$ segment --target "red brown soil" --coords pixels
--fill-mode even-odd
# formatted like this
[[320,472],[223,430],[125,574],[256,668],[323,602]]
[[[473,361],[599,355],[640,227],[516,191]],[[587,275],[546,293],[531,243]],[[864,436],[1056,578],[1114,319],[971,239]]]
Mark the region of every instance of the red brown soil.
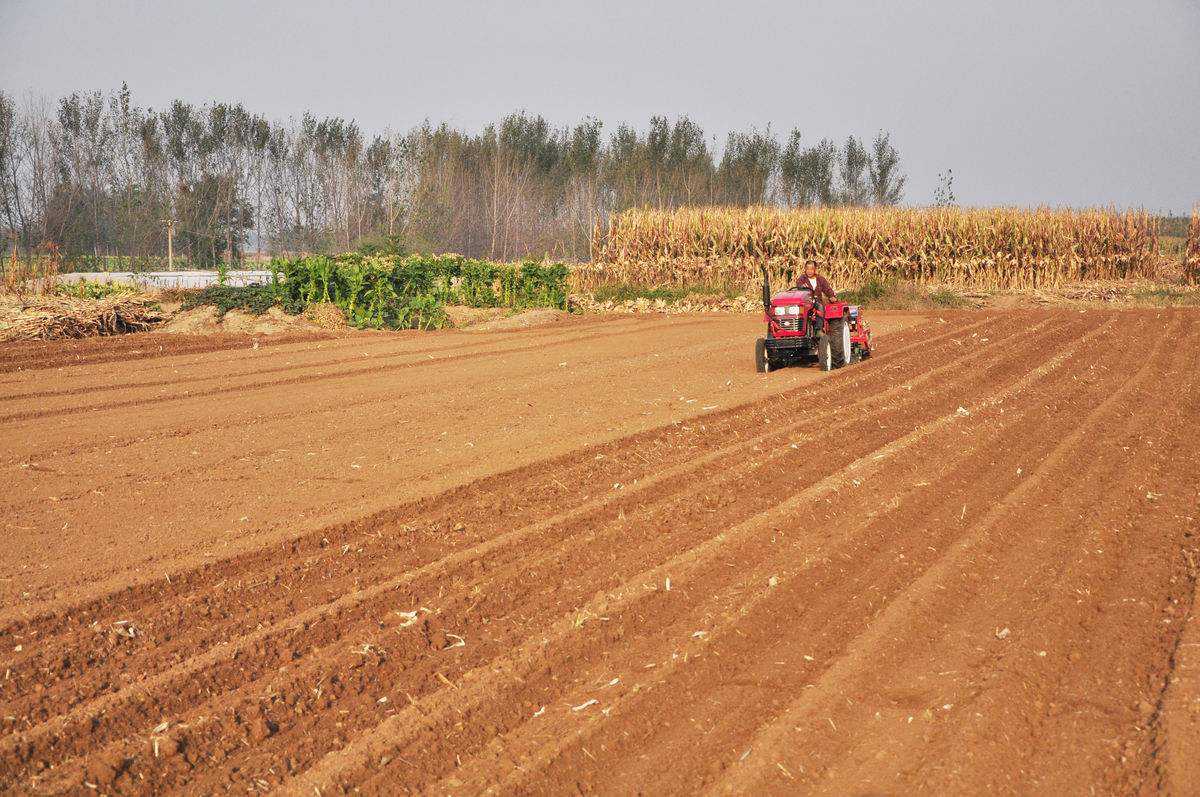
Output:
[[1197,554],[1200,313],[1185,310],[1055,311],[880,317],[877,358],[828,375],[797,368],[760,376],[750,366],[756,320],[722,315],[590,319],[497,334],[371,335],[263,342],[142,335],[119,341],[0,348],[0,465],[5,473],[0,591],[0,792],[152,793],[174,791],[612,793],[1189,792],[1200,755],[1200,641],[1194,619]]

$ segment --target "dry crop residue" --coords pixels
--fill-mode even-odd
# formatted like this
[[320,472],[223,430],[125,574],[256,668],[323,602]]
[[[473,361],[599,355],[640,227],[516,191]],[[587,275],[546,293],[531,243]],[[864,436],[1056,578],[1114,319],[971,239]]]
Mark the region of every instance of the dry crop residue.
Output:
[[130,351],[127,361],[64,366],[44,352],[4,375],[3,424],[6,534],[0,638],[0,790],[138,792],[282,789],[284,793],[668,792],[1126,792],[1179,789],[1178,769],[1200,753],[1187,713],[1197,704],[1196,678],[1182,678],[1194,602],[1200,456],[1197,377],[1200,313],[1177,311],[965,313],[894,322],[874,359],[825,377],[808,370],[753,375],[748,352],[757,321],[724,317],[612,318],[488,337],[456,333],[280,343],[260,350]]

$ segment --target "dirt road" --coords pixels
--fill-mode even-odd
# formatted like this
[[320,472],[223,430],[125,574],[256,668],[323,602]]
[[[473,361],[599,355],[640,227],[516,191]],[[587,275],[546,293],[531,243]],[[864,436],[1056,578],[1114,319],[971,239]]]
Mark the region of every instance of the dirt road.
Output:
[[1200,635],[1194,617],[1200,477],[1199,313],[1183,311],[1046,311],[882,318],[879,356],[828,376],[798,369],[762,376],[749,371],[754,320],[719,316],[598,320],[496,335],[373,336],[225,348],[150,338],[0,351],[0,460],[6,545],[0,556],[0,792],[369,792],[868,793],[922,791],[1189,792],[1200,755]]

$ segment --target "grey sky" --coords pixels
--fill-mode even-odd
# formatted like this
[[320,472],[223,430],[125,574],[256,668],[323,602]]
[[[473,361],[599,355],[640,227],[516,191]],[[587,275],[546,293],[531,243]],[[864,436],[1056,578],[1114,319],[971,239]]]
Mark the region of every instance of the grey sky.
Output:
[[688,114],[721,142],[730,127],[769,126],[781,137],[797,125],[809,140],[890,130],[910,178],[907,202],[930,202],[939,170],[953,167],[960,204],[1117,204],[1183,212],[1200,200],[1200,0],[1054,2],[942,0],[908,4],[877,2],[469,2],[390,3],[378,2],[77,2],[0,0],[0,86],[12,94],[57,97],[74,90],[114,90],[127,80],[139,105],[161,108],[172,99],[242,101],[249,109],[282,119],[307,111],[356,118],[365,130],[405,129],[427,118],[473,129],[520,108],[565,125],[592,114],[611,128],[623,120],[644,127],[651,114]]

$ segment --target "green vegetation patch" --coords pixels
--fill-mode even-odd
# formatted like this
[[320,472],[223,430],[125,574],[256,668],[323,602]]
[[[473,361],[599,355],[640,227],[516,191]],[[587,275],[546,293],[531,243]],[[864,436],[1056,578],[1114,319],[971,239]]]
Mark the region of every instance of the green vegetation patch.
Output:
[[517,310],[535,307],[568,308],[566,265],[530,262],[507,264],[464,258],[457,255],[409,256],[357,252],[335,257],[321,256],[272,261],[272,284],[241,287],[218,284],[186,298],[184,309],[205,305],[217,306],[220,317],[233,308],[260,315],[277,304],[290,314],[297,314],[313,303],[334,303],[343,310],[349,323],[359,328],[436,329],[451,325],[444,305],[459,304],[474,307],[500,307]]
[[741,289],[726,286],[718,287],[704,285],[683,287],[648,287],[630,284],[608,284],[597,286],[592,295],[596,302],[610,301],[618,303],[640,299],[655,300],[663,300],[669,303],[681,302],[691,296],[701,295],[706,296],[716,295],[731,299],[736,298],[742,294]]
[[[219,318],[223,318],[228,311],[237,309],[254,315],[261,315],[277,304],[282,304],[281,297],[274,285],[255,285],[243,286],[213,285],[191,294],[184,299],[182,309],[186,310],[201,306],[211,305],[217,308]],[[301,312],[303,308],[288,307],[295,313]]]

